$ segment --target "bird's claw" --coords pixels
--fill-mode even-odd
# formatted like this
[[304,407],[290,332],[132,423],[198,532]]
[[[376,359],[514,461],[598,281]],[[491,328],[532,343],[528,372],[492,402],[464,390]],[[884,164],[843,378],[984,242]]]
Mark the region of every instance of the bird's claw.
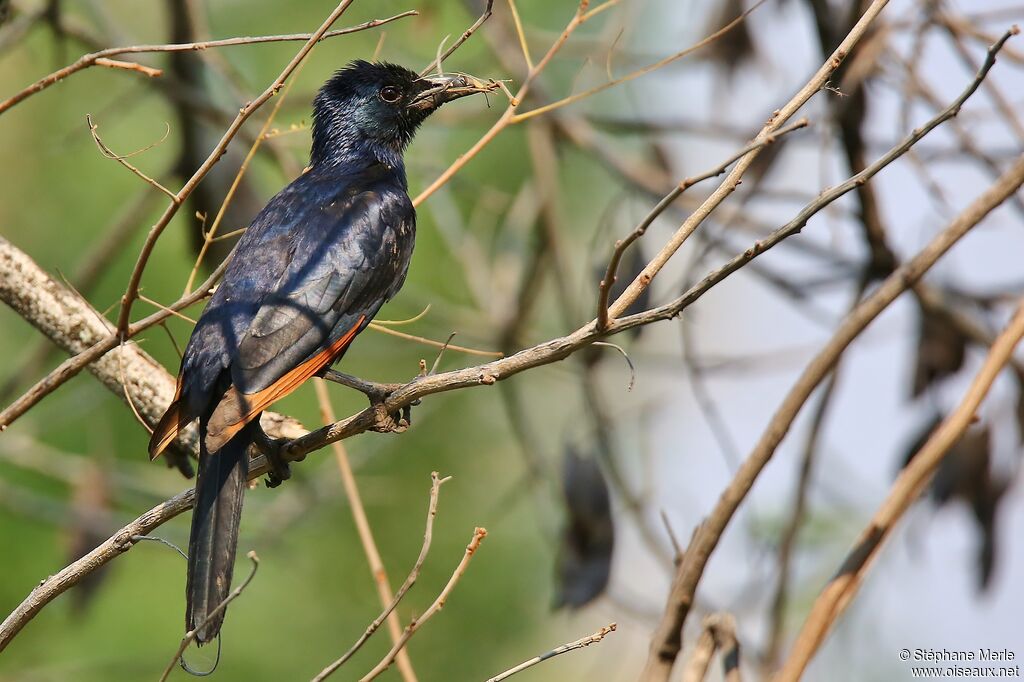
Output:
[[257,445],[266,458],[269,466],[265,483],[268,488],[275,488],[291,477],[291,469],[289,461],[284,458],[282,451],[284,446],[288,441],[287,437],[275,439],[265,438],[257,441]]

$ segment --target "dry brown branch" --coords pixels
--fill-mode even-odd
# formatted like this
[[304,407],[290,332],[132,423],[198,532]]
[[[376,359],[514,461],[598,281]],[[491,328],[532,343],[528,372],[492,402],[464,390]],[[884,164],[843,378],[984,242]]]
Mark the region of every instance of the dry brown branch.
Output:
[[[137,298],[143,272],[158,239],[183,202],[223,154],[228,144],[248,117],[261,105],[274,96],[329,27],[347,8],[353,0],[343,0],[293,58],[273,83],[257,98],[242,108],[207,159],[178,192],[150,231],[140,252],[121,303],[116,332],[66,361],[0,414],[0,431],[44,397],[73,376],[85,366],[100,357],[122,341],[163,320],[170,313],[161,311],[129,327],[130,309],[133,301]],[[213,283],[226,266],[225,260],[203,287],[168,308],[179,310],[208,295],[208,285]]]
[[617,279],[616,273],[622,257],[629,246],[644,235],[651,224],[673,204],[677,198],[690,187],[703,181],[725,173],[729,166],[752,151],[771,144],[781,137],[791,132],[807,127],[810,123],[805,117],[792,124],[780,129],[776,132],[752,143],[716,167],[698,175],[689,177],[679,182],[645,217],[630,234],[621,240],[616,241],[606,272],[599,285],[597,316],[597,327],[601,330],[606,328],[609,320],[608,311],[609,294]]
[[[668,242],[609,308],[609,316],[616,317],[629,307],[649,285],[652,280],[688,238],[712,212],[735,190],[745,173],[759,153],[760,148],[755,148],[737,162],[733,169],[714,192],[687,218]],[[852,49],[860,40],[889,0],[874,0],[851,31],[802,89],[780,109],[773,113],[762,129],[753,140],[757,142],[778,131],[810,98],[824,87]]]
[[0,653],[36,614],[52,600],[79,582],[92,572],[133,547],[136,542],[135,537],[147,535],[158,526],[191,508],[194,497],[194,490],[190,489],[153,508],[120,530],[85,556],[69,565],[56,574],[44,579],[31,593],[0,625]]
[[853,340],[890,304],[925,273],[955,243],[1024,184],[1024,155],[1001,178],[974,201],[918,254],[894,272],[843,321],[830,340],[806,368],[775,412],[765,431],[720,498],[711,514],[699,527],[674,578],[666,609],[653,639],[647,664],[641,678],[644,682],[667,680],[680,649],[682,627],[690,610],[696,589],[706,565],[722,534],[758,476],[773,455],[806,401],[826,376],[831,372],[839,358]]
[[499,134],[510,125],[517,108],[528,93],[533,83],[546,68],[575,30],[585,22],[594,12],[610,4],[613,0],[608,0],[594,10],[586,11],[590,0],[582,0],[572,18],[541,59],[529,72],[503,114],[492,126],[468,151],[463,154],[413,200],[414,206],[418,206],[447,182]]
[[670,55],[656,62],[600,85],[528,111],[514,114],[510,122],[514,124],[535,117],[588,98],[622,84],[656,71],[697,51],[716,41],[743,22],[751,13],[763,4],[765,0],[759,0],[750,8],[731,21],[693,45]]
[[486,4],[484,10],[475,22],[461,34],[459,38],[433,61],[421,71],[420,75],[423,76],[429,73],[436,68],[439,69],[445,60],[458,49],[489,19],[492,14],[493,0],[486,0]]
[[481,138],[452,164],[413,200],[414,206],[418,206],[447,182],[504,130],[510,126],[569,103],[574,102],[655,70],[681,58],[713,41],[735,26],[745,17],[746,13],[722,29],[696,44],[657,63],[586,92],[578,94],[543,107],[520,114],[518,109],[536,81],[575,31],[585,22],[616,4],[618,0],[608,0],[591,9],[589,0],[584,0],[578,4],[575,14],[544,55],[535,65],[529,65],[526,77],[503,114]]
[[447,349],[471,355],[486,357],[502,357],[503,353],[499,351],[490,351],[470,348],[453,344],[441,342],[423,337],[402,332],[392,329],[387,326],[377,322],[372,322],[367,326],[377,332],[411,341],[436,348]]
[[440,478],[437,472],[431,472],[431,485],[424,537],[420,552],[406,580],[379,616],[370,624],[366,630],[344,655],[323,669],[317,676],[313,678],[312,682],[321,682],[332,674],[349,660],[378,629],[383,622],[390,617],[399,603],[417,580],[421,569],[425,561],[432,542],[433,525],[436,517],[440,486],[448,481],[451,477]]
[[[151,208],[156,205],[159,195],[141,187],[139,192],[122,210],[111,225],[98,238],[83,258],[81,263],[69,277],[78,292],[85,296],[90,294],[103,274],[107,271],[107,267],[119,252],[119,248],[134,231]],[[17,390],[30,380],[42,373],[49,364],[50,357],[58,355],[59,349],[46,338],[38,340],[34,349],[15,362],[17,368],[0,387],[0,403],[5,403],[17,395]]]
[[[204,230],[203,242],[183,290],[182,297],[190,293],[196,277],[211,244],[215,241],[219,227],[256,153],[265,139],[269,129],[287,98],[295,79],[291,79],[284,87],[241,163],[222,201],[212,224]],[[296,77],[301,69],[301,64],[295,71]]]
[[[344,489],[348,498],[354,521],[382,607],[386,608],[395,599],[385,567],[368,520],[356,480],[344,445],[340,442],[335,442],[332,446]],[[337,419],[325,384],[322,380],[313,382],[324,423],[333,423]],[[403,680],[407,682],[415,682],[416,676],[406,650],[401,650],[398,655],[396,662]],[[397,615],[393,610],[387,617],[387,627],[393,642],[397,642],[401,634],[401,626]],[[436,481],[436,472],[433,477]]]
[[[163,367],[134,343],[119,345],[112,326],[94,309],[67,287],[44,271],[27,255],[0,236],[0,298],[61,349],[74,355],[72,359],[62,364],[57,371],[75,374],[86,366],[109,390],[124,399],[120,366],[138,410],[150,426],[155,425],[174,395],[175,380]],[[0,431],[49,391],[47,385],[25,394],[33,400],[17,402],[0,413]],[[298,422],[275,414],[264,424],[280,437],[294,437],[306,432]],[[133,327],[150,326],[187,306],[176,305],[156,313]],[[195,431],[191,428],[175,446],[177,453],[190,453],[195,451]],[[193,300],[200,300],[210,286],[208,282],[193,295]],[[79,360],[91,356],[89,362]]]
[[[84,55],[75,62],[45,77],[6,100],[0,103],[0,115],[6,111],[29,97],[82,70],[97,64],[99,60],[114,61],[107,58],[117,55],[166,52],[198,51],[213,48],[274,42],[299,41],[311,41],[315,36],[317,41],[370,29],[405,17],[418,15],[417,11],[412,10],[383,19],[372,20],[355,26],[328,32],[308,34],[290,34],[249,37],[240,37],[208,41],[173,44],[136,45],[132,46],[108,48]],[[139,66],[138,70],[149,76],[154,69]]]
[[834,577],[826,586],[815,602],[782,669],[774,680],[778,682],[795,682],[800,679],[806,666],[828,634],[834,622],[845,610],[856,595],[868,569],[895,525],[914,501],[919,498],[947,451],[957,442],[974,419],[978,408],[998,375],[1007,364],[1024,335],[1024,302],[1022,300],[1011,320],[992,346],[982,367],[956,409],[948,416],[903,470],[892,487],[888,496],[857,540]]
[[412,619],[405,629],[400,639],[376,666],[371,671],[361,678],[359,682],[370,682],[386,670],[394,660],[399,651],[403,648],[419,628],[442,609],[452,591],[467,569],[471,559],[487,534],[486,528],[476,528],[473,536],[465,551],[462,559],[456,568],[451,577],[436,599],[421,616]]
[[176,195],[159,182],[144,173],[126,160],[127,155],[117,155],[103,142],[98,133],[98,125],[93,122],[91,114],[86,116],[87,123],[91,135],[95,143],[105,157],[116,161],[147,183],[159,190],[168,196],[174,202],[178,201]]
[[704,619],[702,632],[695,648],[683,672],[682,682],[703,682],[707,674],[711,660],[716,651],[720,651],[723,665],[723,679],[727,682],[740,682],[739,653],[739,644],[736,634],[736,625],[734,617],[727,613],[716,613],[708,616]]
[[202,623],[185,634],[180,643],[179,647],[160,677],[158,682],[165,682],[173,671],[177,664],[181,661],[185,651],[194,640],[198,632],[229,605],[233,601],[238,598],[254,578],[259,566],[259,559],[255,552],[251,551],[246,554],[252,563],[250,572],[243,582],[236,587],[216,608],[209,613]]
[[162,76],[164,70],[157,68],[150,67],[134,62],[130,62],[100,57],[94,60],[94,65],[109,68],[134,71],[151,78]]
[[533,658],[528,660],[493,677],[488,679],[487,682],[500,682],[528,668],[565,653],[590,646],[600,642],[609,634],[617,630],[617,624],[613,622],[590,635],[569,643],[564,644]]

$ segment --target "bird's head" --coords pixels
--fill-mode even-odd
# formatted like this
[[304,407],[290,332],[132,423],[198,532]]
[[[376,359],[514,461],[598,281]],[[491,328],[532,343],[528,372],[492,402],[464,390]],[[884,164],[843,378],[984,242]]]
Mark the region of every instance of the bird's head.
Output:
[[341,162],[372,156],[390,165],[400,164],[402,152],[421,123],[434,111],[445,103],[474,93],[492,91],[498,86],[492,82],[486,83],[466,75],[422,76],[395,64],[356,61],[336,72],[322,87],[314,99],[313,136],[311,160],[312,164]]

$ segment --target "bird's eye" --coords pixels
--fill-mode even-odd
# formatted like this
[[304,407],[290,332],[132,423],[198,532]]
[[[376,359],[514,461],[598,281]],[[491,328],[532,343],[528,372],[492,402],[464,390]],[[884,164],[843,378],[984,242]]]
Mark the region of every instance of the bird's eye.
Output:
[[397,87],[391,86],[386,86],[379,91],[379,96],[384,102],[391,103],[397,102],[401,96],[401,92]]

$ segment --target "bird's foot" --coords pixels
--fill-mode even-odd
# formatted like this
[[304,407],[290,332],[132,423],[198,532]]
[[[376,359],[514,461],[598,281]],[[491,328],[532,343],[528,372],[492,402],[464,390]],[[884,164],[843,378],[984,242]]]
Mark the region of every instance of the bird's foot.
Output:
[[255,439],[255,443],[258,449],[263,453],[267,460],[269,468],[265,482],[268,488],[275,488],[291,477],[291,469],[289,461],[283,455],[284,445],[288,442],[288,438],[271,439],[261,431],[262,436]]

